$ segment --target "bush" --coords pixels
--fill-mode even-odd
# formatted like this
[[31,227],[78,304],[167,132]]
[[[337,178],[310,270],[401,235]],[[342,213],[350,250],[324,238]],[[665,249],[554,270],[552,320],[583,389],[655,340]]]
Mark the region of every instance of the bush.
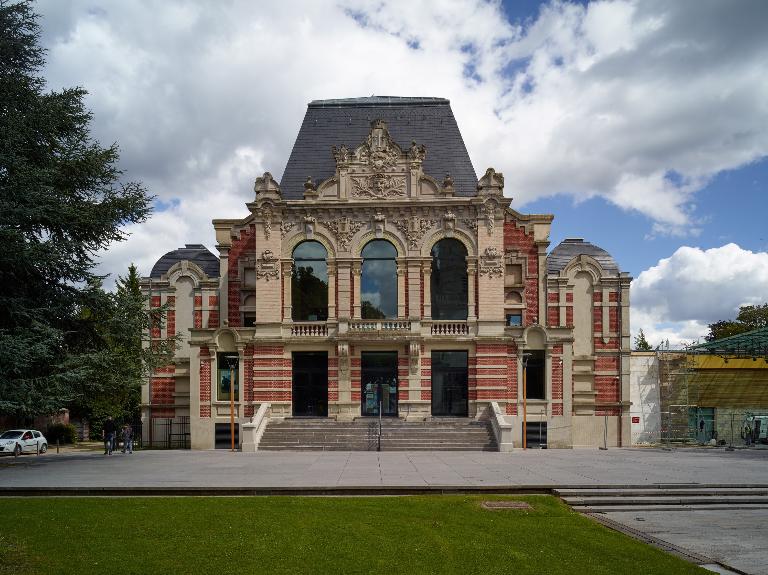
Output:
[[61,444],[73,444],[77,442],[77,432],[76,427],[72,424],[54,423],[56,424],[49,425],[46,432],[46,437],[50,445],[51,444],[55,444],[58,439]]

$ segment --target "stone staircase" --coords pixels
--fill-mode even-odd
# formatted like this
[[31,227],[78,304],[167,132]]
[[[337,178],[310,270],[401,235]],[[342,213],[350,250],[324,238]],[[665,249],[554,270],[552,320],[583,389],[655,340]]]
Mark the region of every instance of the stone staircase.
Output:
[[[296,451],[377,451],[379,420],[375,418],[360,418],[347,422],[340,422],[330,419],[317,419],[289,418],[282,421],[273,421],[268,424],[258,447],[259,451],[291,450]],[[489,424],[465,418],[435,418],[424,421],[405,421],[393,418],[384,418],[382,422],[381,451],[497,451],[497,445]]]
[[730,510],[745,509],[768,509],[768,485],[749,485],[739,486],[719,485],[674,484],[666,485],[616,488],[608,487],[599,488],[557,489],[553,491],[576,511],[587,513],[606,513],[624,511],[670,511],[700,509],[726,509]]

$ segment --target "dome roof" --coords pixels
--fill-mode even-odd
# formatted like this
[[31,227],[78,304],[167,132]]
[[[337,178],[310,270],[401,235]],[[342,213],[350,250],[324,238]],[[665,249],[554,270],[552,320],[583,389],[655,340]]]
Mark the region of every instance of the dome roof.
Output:
[[186,244],[185,247],[169,252],[162,256],[154,265],[151,272],[150,277],[154,278],[158,278],[167,273],[172,266],[181,261],[186,260],[198,265],[209,277],[215,278],[219,278],[219,259],[202,244]]
[[619,274],[619,268],[616,262],[610,254],[603,249],[580,238],[566,238],[551,251],[547,258],[547,273],[551,275],[558,275],[568,264],[572,260],[580,255],[588,255],[597,261],[602,267],[605,272],[612,274]]

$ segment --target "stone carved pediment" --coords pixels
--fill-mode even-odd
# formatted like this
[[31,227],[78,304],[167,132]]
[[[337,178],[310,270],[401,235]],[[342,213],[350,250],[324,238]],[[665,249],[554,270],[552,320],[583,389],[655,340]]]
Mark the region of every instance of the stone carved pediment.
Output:
[[404,150],[391,138],[385,120],[377,119],[371,123],[370,131],[365,141],[352,151],[345,144],[331,149],[338,172],[349,172],[350,197],[357,199],[376,200],[405,197],[407,193],[407,176],[411,169],[420,170],[426,155],[426,148],[413,141],[410,148]]
[[336,238],[340,250],[347,251],[352,237],[363,227],[364,223],[361,221],[353,221],[347,215],[337,220],[332,220],[325,223],[326,227],[330,229]]

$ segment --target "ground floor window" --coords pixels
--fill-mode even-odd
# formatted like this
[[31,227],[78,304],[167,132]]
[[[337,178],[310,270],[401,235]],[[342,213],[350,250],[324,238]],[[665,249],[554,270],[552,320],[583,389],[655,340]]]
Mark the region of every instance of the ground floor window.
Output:
[[293,352],[292,357],[292,411],[294,417],[326,417],[328,413],[328,352]]
[[439,416],[447,416],[464,417],[468,416],[468,351],[433,351],[431,364],[432,372],[431,380],[432,394],[432,415]]
[[398,412],[397,352],[361,352],[361,415],[366,416],[372,416],[379,415],[380,410],[382,416],[397,416]]
[[231,380],[234,379],[234,400],[239,401],[239,357],[237,353],[219,353],[217,357],[217,401],[230,401]]
[[526,399],[546,399],[545,370],[545,354],[544,350],[533,350],[526,352],[530,354],[527,360],[526,368]]

